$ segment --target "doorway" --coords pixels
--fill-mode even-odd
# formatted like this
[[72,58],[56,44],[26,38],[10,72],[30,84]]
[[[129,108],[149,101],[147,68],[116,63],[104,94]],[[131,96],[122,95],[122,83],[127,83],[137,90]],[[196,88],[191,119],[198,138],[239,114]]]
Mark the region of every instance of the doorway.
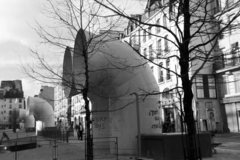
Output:
[[175,125],[174,112],[173,108],[164,108],[164,118],[163,129],[163,133],[175,132]]

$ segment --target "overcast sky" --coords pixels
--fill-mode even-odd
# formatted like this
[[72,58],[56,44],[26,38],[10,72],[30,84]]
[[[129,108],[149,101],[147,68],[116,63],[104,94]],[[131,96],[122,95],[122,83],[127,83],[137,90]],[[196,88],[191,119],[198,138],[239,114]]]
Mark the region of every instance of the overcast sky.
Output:
[[[30,56],[29,46],[37,46],[39,42],[39,38],[33,29],[36,25],[35,20],[44,25],[47,25],[48,21],[47,21],[45,16],[41,12],[43,7],[48,4],[46,0],[0,0],[0,61],[0,81],[5,80],[15,80],[17,79],[22,80],[23,85],[23,89],[25,93],[25,96],[33,96],[39,93],[40,87],[42,84],[38,82],[35,82],[27,77],[27,75],[23,74],[20,67],[20,60],[23,64],[26,61],[32,60]],[[138,1],[133,0],[128,8],[128,13],[134,14],[142,12],[142,9],[145,3],[135,4],[131,4]],[[119,4],[123,4],[124,0],[115,0]],[[137,7],[131,7],[135,5]]]

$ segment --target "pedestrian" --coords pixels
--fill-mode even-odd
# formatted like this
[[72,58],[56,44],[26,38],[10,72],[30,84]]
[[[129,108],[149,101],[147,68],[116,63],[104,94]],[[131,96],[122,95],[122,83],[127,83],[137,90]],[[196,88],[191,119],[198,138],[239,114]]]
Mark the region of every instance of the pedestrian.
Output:
[[8,141],[8,144],[10,140],[8,136],[4,131],[2,134],[2,136],[0,141],[0,145],[2,145],[2,142],[5,137]]
[[83,140],[83,127],[80,121],[78,129],[78,141],[81,137],[81,140]]

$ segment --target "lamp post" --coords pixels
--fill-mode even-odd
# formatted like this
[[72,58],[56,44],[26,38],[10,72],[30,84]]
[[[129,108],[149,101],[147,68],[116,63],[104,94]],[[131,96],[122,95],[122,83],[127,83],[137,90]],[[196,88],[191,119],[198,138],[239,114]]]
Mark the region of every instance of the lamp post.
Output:
[[140,118],[139,103],[139,95],[135,92],[134,92],[129,95],[135,95],[136,97],[136,104],[137,118],[137,126],[138,134],[137,138],[138,140],[138,156],[141,157],[141,133],[140,122]]

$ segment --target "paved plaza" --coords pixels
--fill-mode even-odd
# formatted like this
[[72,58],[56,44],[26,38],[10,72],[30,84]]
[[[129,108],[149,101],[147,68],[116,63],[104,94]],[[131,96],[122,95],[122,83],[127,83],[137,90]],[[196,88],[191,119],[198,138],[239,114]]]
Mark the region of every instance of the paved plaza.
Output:
[[[212,155],[214,156],[210,158],[202,158],[205,160],[238,160],[240,156],[240,133],[226,133],[224,134],[217,134],[214,138],[214,142],[221,143],[216,149],[217,153]],[[80,141],[75,137],[70,137],[69,143],[65,143],[59,142],[57,144],[57,154],[58,160],[84,160],[85,150],[85,145],[84,141]],[[35,149],[26,150],[18,152],[18,160],[52,160],[54,157],[54,151],[53,142],[41,137],[37,137],[39,147]],[[108,160],[112,160],[117,159],[116,156],[108,154],[104,149],[98,149],[94,151],[94,153],[98,159]],[[15,160],[15,152],[6,154],[0,154],[0,160]],[[128,160],[132,158],[131,156],[125,156],[119,155],[118,160]],[[24,134],[23,132],[19,134],[20,137],[24,136]],[[25,135],[29,136],[33,134],[25,133]],[[10,137],[14,137],[16,136],[10,133]]]

